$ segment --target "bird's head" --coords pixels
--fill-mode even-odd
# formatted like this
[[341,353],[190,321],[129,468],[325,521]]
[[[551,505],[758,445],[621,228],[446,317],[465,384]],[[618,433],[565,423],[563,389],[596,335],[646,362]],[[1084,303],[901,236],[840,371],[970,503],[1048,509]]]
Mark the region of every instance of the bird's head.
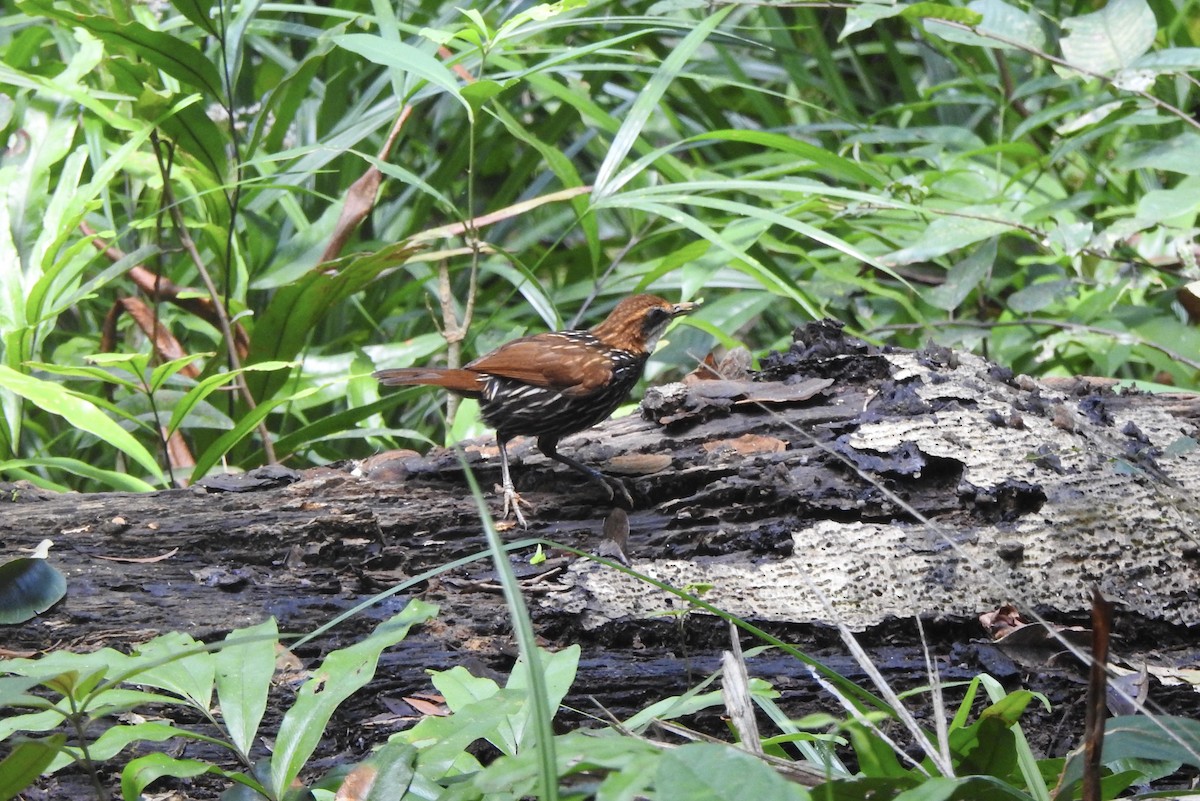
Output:
[[673,304],[659,297],[647,294],[631,296],[621,300],[605,320],[591,329],[591,333],[609,347],[639,354],[648,354],[652,352],[671,320],[694,310],[698,304],[687,302]]

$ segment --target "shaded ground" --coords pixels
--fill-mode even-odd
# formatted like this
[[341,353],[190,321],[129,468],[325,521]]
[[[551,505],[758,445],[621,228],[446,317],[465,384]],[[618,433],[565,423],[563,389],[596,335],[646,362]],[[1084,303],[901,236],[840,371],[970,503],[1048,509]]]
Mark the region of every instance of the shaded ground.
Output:
[[[943,682],[989,672],[1007,685],[1043,692],[1053,708],[1030,708],[1024,729],[1040,753],[1058,756],[1077,744],[1082,730],[1084,683],[1071,662],[1036,651],[1014,654],[987,642],[975,616],[1010,600],[1059,624],[1086,624],[1086,595],[1093,584],[1125,605],[1118,615],[1116,654],[1130,665],[1196,665],[1200,552],[1196,542],[1197,458],[1178,441],[1197,432],[1195,406],[1183,399],[1119,396],[1083,381],[1051,389],[956,353],[884,354],[842,339],[835,329],[818,325],[802,330],[792,351],[768,361],[758,381],[738,374],[650,391],[646,419],[624,418],[567,440],[564,448],[627,479],[636,498],[626,550],[634,569],[682,584],[698,580],[716,585],[705,598],[739,613],[859,683],[867,681],[830,623],[835,618],[856,629],[873,660],[901,689],[928,683],[914,615],[920,615]],[[306,632],[370,595],[486,547],[454,454],[385,454],[368,463],[233,480],[225,486],[136,495],[55,496],[16,487],[0,510],[0,539],[6,553],[53,538],[52,558],[70,581],[69,598],[33,622],[6,630],[3,647],[12,651],[128,649],[164,631],[183,630],[206,641],[274,614],[283,630]],[[728,637],[724,623],[700,613],[665,615],[673,601],[607,569],[552,552],[547,564],[531,567],[529,547],[514,555],[541,637],[549,648],[582,645],[580,672],[561,725],[574,725],[603,708],[622,718],[715,672]],[[335,715],[313,771],[357,758],[420,715],[403,698],[432,691],[426,671],[464,665],[479,674],[505,675],[515,655],[503,600],[485,559],[418,584],[409,593],[442,606],[441,616],[384,656],[376,680]],[[507,531],[509,541],[533,535],[612,555],[597,493],[525,446],[518,448],[517,486],[534,506],[529,532]],[[780,689],[782,707],[795,716],[837,708],[796,660],[771,652],[750,659],[750,671]],[[352,641],[404,605],[400,594],[298,652],[305,661]],[[1154,683],[1149,702],[1173,713],[1200,717],[1200,698],[1190,686]],[[79,775],[47,779],[26,798],[85,798]],[[477,442],[467,452],[485,487],[497,479],[494,448]],[[177,788],[187,798],[215,798],[217,784],[202,781]],[[286,686],[274,696],[265,732],[290,701]],[[717,734],[726,729],[715,713],[691,722]],[[126,563],[101,558],[164,556],[160,562]]]

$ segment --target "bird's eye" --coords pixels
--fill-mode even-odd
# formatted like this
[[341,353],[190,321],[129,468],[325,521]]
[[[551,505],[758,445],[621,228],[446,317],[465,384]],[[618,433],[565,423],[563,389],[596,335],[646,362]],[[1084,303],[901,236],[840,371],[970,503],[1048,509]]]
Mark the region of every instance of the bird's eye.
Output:
[[647,331],[652,331],[658,328],[670,320],[671,316],[668,311],[660,307],[653,307],[648,310],[646,314],[644,324]]

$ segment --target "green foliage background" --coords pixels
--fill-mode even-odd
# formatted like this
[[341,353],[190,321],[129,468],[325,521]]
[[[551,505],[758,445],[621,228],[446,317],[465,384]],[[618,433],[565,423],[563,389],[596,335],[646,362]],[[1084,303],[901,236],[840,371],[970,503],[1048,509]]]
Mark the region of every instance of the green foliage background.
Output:
[[[1200,22],[1195,0],[771,4],[569,1],[551,5],[340,0],[323,4],[18,0],[0,12],[0,123],[7,143],[0,166],[0,466],[5,476],[57,487],[142,489],[200,476],[222,463],[243,468],[262,463],[267,439],[278,457],[300,466],[479,431],[469,404],[444,432],[436,392],[381,393],[368,375],[376,367],[466,360],[524,332],[596,321],[622,295],[648,289],[675,299],[705,299],[703,310],[675,329],[650,374],[741,342],[756,352],[785,345],[796,323],[832,315],[866,338],[908,346],[933,341],[978,350],[1022,373],[1107,375],[1197,387],[1200,337],[1181,306],[1196,278],[1196,216],[1200,206],[1200,124],[1196,123]],[[383,178],[369,213],[343,246],[328,252],[353,183],[373,166]],[[248,349],[235,361],[230,332],[197,309],[213,293],[248,334]],[[192,292],[171,304],[139,293],[133,276],[143,267]],[[159,329],[138,328],[124,299],[134,296],[156,313]],[[165,437],[173,432],[193,458],[166,457]],[[113,354],[100,354],[107,319]]]

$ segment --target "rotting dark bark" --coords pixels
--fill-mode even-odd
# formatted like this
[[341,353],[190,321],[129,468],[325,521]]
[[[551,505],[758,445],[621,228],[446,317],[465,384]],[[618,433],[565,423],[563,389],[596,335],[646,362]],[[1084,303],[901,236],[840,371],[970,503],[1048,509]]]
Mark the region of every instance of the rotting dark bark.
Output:
[[[627,551],[634,568],[678,584],[707,581],[715,586],[705,598],[751,619],[857,681],[866,681],[829,625],[836,618],[856,629],[886,676],[907,687],[927,683],[913,615],[922,616],[943,681],[961,680],[986,669],[1007,683],[1046,692],[1056,709],[1031,710],[1027,732],[1046,753],[1061,753],[1078,742],[1083,716],[1077,671],[984,643],[974,616],[1009,600],[1036,609],[1056,623],[1084,623],[1092,584],[1120,603],[1115,651],[1135,665],[1151,649],[1162,663],[1195,663],[1200,588],[1199,457],[1193,446],[1200,406],[1188,398],[1117,394],[1086,380],[1043,385],[966,355],[935,348],[917,353],[881,351],[850,339],[826,322],[799,329],[792,350],[765,359],[761,373],[650,389],[643,414],[609,422],[563,443],[579,458],[626,477],[635,499]],[[204,640],[275,614],[283,631],[307,632],[355,603],[410,577],[486,548],[475,509],[453,452],[385,454],[361,464],[261,473],[204,487],[148,494],[57,495],[8,485],[0,512],[0,539],[7,554],[49,537],[57,543],[50,556],[71,582],[68,599],[32,622],[6,630],[4,647],[13,651],[133,646],[163,631],[182,630]],[[662,615],[679,604],[613,571],[558,554],[535,568],[517,553],[540,634],[551,648],[578,642],[584,649],[578,681],[567,703],[591,714],[594,700],[620,717],[691,685],[718,666],[725,627],[705,614]],[[441,617],[385,656],[371,690],[352,702],[330,725],[326,755],[358,754],[404,723],[400,697],[431,689],[424,671],[464,664],[478,671],[508,671],[513,657],[506,612],[486,559],[428,581],[413,591],[442,606]],[[604,544],[598,491],[541,457],[528,443],[514,448],[516,486],[533,505],[529,532],[508,531],[506,537],[540,536],[596,552]],[[751,660],[749,670],[782,690],[784,707],[796,715],[833,707],[798,662],[770,652]],[[354,639],[403,604],[395,597],[300,652],[307,659]],[[465,443],[467,458],[485,486],[496,482],[499,468],[490,442]],[[1191,689],[1157,685],[1150,699],[1177,714],[1199,714]],[[174,556],[154,563],[121,563],[100,557],[151,557],[175,550]]]

